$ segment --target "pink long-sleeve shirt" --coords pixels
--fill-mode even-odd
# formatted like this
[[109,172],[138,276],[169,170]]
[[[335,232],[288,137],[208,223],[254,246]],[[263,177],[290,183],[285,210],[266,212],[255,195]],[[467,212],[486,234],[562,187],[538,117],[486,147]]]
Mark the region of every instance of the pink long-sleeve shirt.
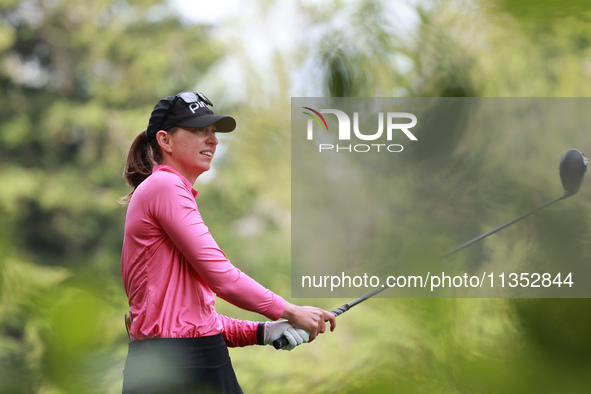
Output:
[[231,264],[213,238],[202,219],[195,200],[198,192],[194,190],[188,180],[172,167],[165,165],[157,165],[150,176],[137,187],[132,196],[127,211],[122,252],[122,277],[133,318],[130,332],[132,339],[201,337],[222,334],[228,346],[243,346],[257,344],[257,322],[235,320],[218,314],[214,308],[215,294],[238,307],[259,313],[274,321],[284,313],[285,300],[262,286]]

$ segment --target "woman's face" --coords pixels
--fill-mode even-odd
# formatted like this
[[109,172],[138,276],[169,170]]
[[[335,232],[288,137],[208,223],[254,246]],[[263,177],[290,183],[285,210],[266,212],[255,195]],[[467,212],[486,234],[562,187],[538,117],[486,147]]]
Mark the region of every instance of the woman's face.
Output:
[[169,142],[169,149],[165,149],[168,154],[165,154],[164,163],[170,165],[186,177],[193,184],[197,177],[209,169],[215,152],[218,141],[215,135],[215,125],[202,128],[179,127],[174,133],[168,134]]

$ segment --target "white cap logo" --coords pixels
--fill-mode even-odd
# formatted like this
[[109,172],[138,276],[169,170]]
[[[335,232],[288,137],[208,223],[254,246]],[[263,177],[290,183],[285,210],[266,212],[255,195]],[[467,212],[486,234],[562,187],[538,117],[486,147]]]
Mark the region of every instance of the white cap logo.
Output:
[[196,110],[200,108],[201,107],[206,107],[206,104],[202,102],[194,102],[196,103],[191,103],[189,106],[189,108],[194,115],[196,111]]

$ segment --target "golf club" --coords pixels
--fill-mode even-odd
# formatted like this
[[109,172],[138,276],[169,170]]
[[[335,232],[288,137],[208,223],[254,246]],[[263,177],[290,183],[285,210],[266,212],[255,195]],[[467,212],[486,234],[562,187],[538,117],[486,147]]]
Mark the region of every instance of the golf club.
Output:
[[559,172],[564,191],[562,195],[524,214],[473,239],[459,246],[445,254],[444,258],[449,256],[487,237],[523,219],[540,210],[549,206],[554,203],[576,194],[580,187],[586,170],[588,161],[584,154],[575,149],[569,149],[563,153],[560,161]]
[[[559,171],[561,181],[564,191],[562,195],[520,216],[477,237],[455,248],[444,255],[443,258],[448,257],[469,246],[521,220],[540,210],[577,193],[582,183],[587,166],[588,160],[581,152],[575,149],[568,149],[563,154],[560,160]],[[353,307],[387,289],[389,287],[379,287],[356,299],[332,311],[336,317]],[[273,342],[274,349],[280,349],[289,343],[285,337],[281,337]]]

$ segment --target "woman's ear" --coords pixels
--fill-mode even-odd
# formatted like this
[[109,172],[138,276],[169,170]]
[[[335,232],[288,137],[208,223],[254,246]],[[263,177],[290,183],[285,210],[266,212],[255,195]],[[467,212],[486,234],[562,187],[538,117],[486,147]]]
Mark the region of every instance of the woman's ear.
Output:
[[172,154],[172,142],[169,133],[163,130],[159,130],[156,135],[156,136],[158,143],[162,150],[168,154]]

